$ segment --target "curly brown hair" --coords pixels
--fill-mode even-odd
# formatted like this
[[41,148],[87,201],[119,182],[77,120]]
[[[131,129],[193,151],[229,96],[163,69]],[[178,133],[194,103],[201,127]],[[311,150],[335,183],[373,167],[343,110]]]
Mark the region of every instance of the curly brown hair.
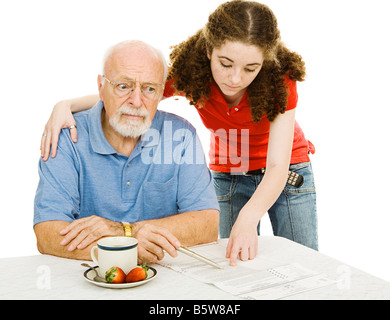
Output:
[[228,41],[238,41],[250,45],[255,45],[263,49],[265,58],[262,70],[247,89],[251,110],[252,117],[255,122],[260,121],[263,115],[267,115],[269,120],[273,121],[279,113],[284,113],[287,105],[288,90],[285,84],[285,75],[295,81],[304,81],[305,75],[305,64],[300,55],[289,50],[281,43],[277,20],[272,11],[265,5],[253,1],[233,0],[220,5],[210,16],[207,25],[186,41],[174,46],[170,55],[171,65],[168,79],[174,79],[174,87],[178,92],[182,93],[190,100],[192,105],[202,108],[209,97],[210,91],[210,84],[214,81],[207,52],[211,53],[215,48],[219,48]]

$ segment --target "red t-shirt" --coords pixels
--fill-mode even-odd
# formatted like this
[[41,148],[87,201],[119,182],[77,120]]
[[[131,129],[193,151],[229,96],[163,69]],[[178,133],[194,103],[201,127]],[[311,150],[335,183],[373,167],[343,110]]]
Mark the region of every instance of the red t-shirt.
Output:
[[[251,115],[249,100],[246,92],[237,107],[229,108],[217,84],[213,82],[211,85],[210,97],[202,109],[197,109],[203,123],[211,131],[210,148],[209,156],[210,158],[210,169],[215,171],[232,173],[235,172],[244,172],[260,169],[266,167],[270,123],[265,114],[258,123],[254,122]],[[291,159],[290,163],[292,164],[310,161],[308,153],[314,154],[315,149],[312,143],[306,139],[300,126],[295,122],[294,138]],[[288,101],[286,111],[296,108],[298,99],[297,88],[296,82],[286,78],[286,83],[289,89]],[[166,84],[164,96],[169,97],[173,96],[175,91],[172,87],[173,79]]]

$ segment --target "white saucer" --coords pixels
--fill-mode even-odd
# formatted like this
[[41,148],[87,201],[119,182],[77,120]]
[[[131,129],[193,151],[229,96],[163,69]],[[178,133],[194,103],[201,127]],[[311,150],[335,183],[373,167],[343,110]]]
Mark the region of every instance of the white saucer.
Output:
[[[103,279],[97,276],[97,271],[100,267],[93,267],[95,268],[90,268],[84,272],[84,278],[89,282],[101,287],[118,289],[122,289],[135,287],[146,284],[155,278],[157,274],[157,271],[153,268],[151,266],[147,272],[147,278],[144,280],[136,282],[128,283],[122,283],[118,284],[108,283]],[[97,278],[95,281],[96,276]]]

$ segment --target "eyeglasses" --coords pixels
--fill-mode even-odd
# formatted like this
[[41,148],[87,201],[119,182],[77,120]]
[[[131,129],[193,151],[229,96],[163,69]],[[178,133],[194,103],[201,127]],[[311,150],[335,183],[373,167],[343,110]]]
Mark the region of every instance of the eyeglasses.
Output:
[[114,82],[110,80],[104,75],[102,76],[112,85],[114,90],[114,94],[119,98],[130,97],[137,87],[137,83],[139,82],[142,95],[147,99],[154,100],[159,96],[160,90],[164,89],[164,85],[151,82],[140,82],[133,80],[119,80]]

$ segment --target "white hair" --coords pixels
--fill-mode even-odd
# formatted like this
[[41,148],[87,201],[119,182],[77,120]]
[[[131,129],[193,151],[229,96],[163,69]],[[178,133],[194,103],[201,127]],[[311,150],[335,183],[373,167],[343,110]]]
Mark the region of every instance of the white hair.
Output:
[[151,45],[139,40],[127,40],[110,47],[106,52],[103,58],[102,65],[102,73],[104,76],[106,69],[105,71],[106,63],[107,61],[114,51],[115,50],[123,48],[127,46],[131,45],[135,47],[147,49],[148,50],[155,55],[155,57],[161,61],[164,67],[164,75],[163,82],[165,83],[168,73],[168,67],[167,62],[162,52],[158,49],[152,46]]

